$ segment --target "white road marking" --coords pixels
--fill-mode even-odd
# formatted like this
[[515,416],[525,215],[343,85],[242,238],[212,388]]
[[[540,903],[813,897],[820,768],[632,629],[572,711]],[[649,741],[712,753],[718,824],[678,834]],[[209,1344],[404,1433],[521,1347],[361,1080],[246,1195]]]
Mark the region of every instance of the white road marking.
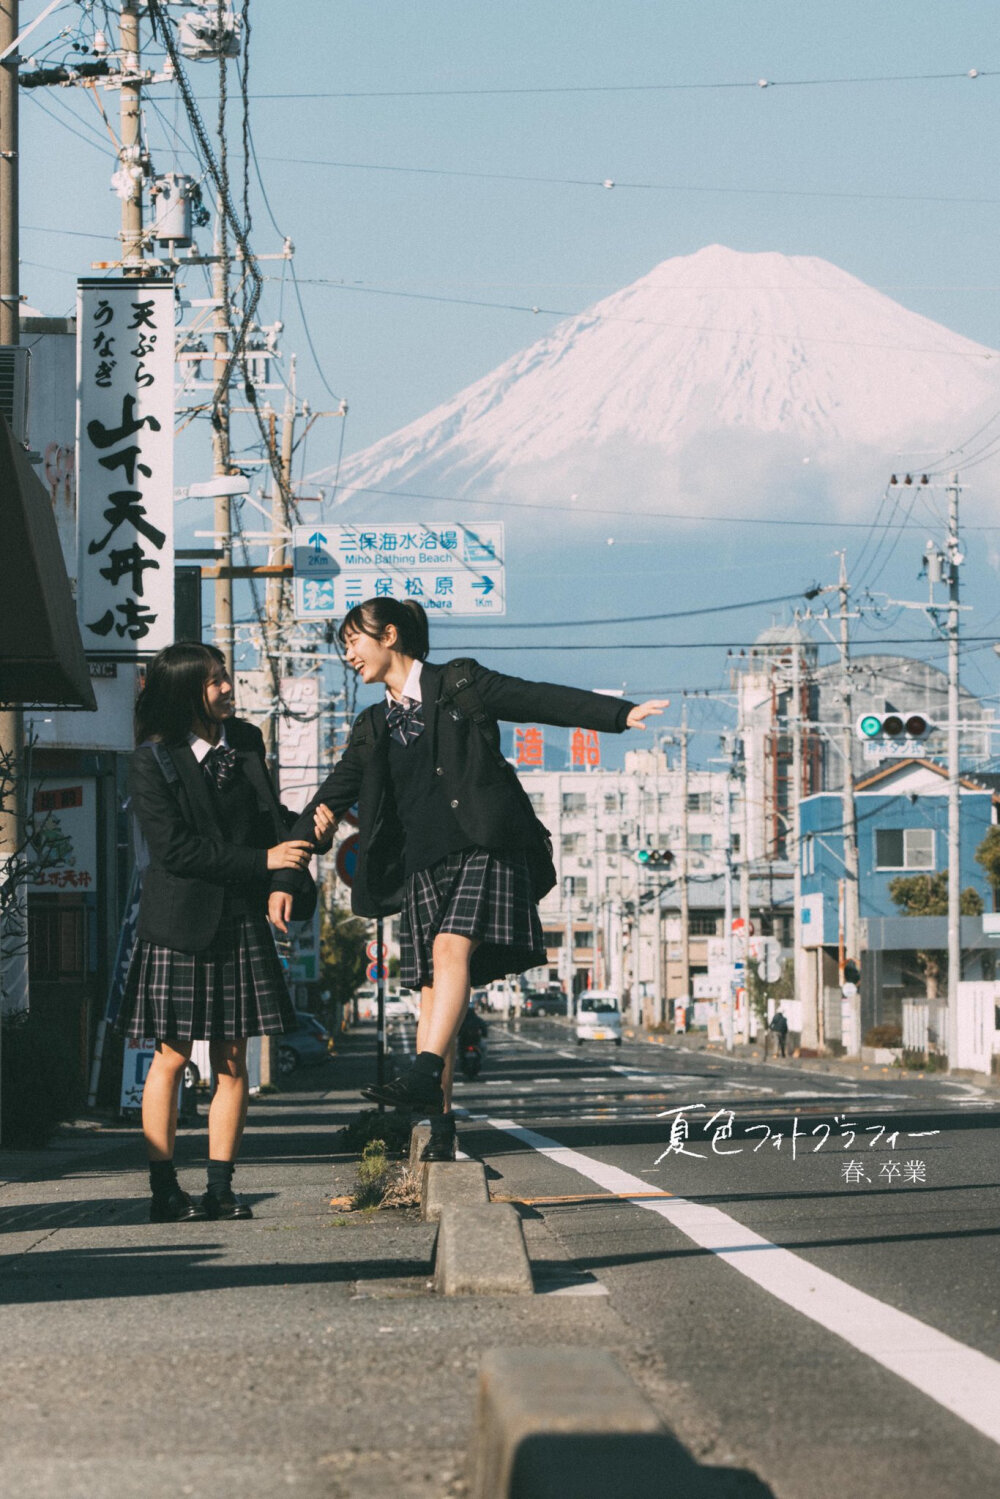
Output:
[[[652,1199],[636,1197],[632,1204],[661,1216],[700,1247],[715,1254],[739,1273],[895,1374],[996,1443],[1000,1443],[1000,1363],[965,1345],[921,1321],[884,1303],[757,1234],[718,1209],[679,1197]],[[491,1118],[489,1124],[608,1191],[623,1195],[648,1191],[645,1180],[507,1120]]]

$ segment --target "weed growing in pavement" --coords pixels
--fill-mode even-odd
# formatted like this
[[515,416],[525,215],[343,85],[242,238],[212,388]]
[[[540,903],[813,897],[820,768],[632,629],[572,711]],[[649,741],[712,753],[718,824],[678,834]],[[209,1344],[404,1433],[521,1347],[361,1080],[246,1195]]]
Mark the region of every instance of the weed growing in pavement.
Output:
[[380,1206],[389,1184],[391,1167],[386,1154],[385,1141],[373,1138],[364,1148],[357,1169],[357,1181],[350,1205],[353,1211]]
[[[420,1196],[419,1182],[406,1167],[394,1166],[387,1158],[384,1141],[373,1140],[365,1147],[358,1165],[355,1191],[347,1201],[348,1210],[354,1212],[387,1208],[408,1208],[418,1205]],[[334,1199],[331,1204],[341,1205],[344,1199]]]
[[420,1180],[405,1166],[398,1170],[391,1179],[381,1202],[383,1208],[406,1208],[420,1206]]

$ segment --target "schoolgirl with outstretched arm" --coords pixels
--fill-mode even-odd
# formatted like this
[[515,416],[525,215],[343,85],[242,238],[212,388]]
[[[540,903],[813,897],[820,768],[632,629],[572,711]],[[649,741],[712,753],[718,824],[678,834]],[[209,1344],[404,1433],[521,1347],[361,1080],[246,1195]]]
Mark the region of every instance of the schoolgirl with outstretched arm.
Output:
[[[454,1127],[449,1105],[455,1040],[469,1003],[470,987],[545,963],[546,953],[536,900],[540,828],[516,775],[500,754],[498,720],[543,723],[615,733],[638,727],[667,704],[657,699],[640,705],[568,687],[507,677],[470,660],[462,663],[463,692],[452,692],[448,669],[428,662],[428,618],[419,603],[378,597],[351,608],[338,631],[348,662],[365,684],[384,684],[385,699],[358,715],[344,754],[293,828],[290,837],[328,843],[337,820],[356,802],[359,821],[359,850],[352,891],[352,910],[367,917],[400,913],[400,985],[421,991],[416,1060],[398,1078],[363,1092],[367,1098],[431,1115],[432,1139],[426,1159],[446,1159],[454,1156]],[[290,900],[277,873],[268,909],[276,926],[286,921]]]

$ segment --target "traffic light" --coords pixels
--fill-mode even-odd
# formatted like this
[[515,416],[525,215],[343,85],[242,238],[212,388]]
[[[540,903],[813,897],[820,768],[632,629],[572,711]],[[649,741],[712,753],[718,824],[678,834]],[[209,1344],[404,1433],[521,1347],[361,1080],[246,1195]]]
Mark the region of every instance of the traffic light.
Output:
[[921,711],[906,711],[901,712],[869,713],[861,715],[856,722],[856,736],[864,742],[883,743],[906,741],[922,742],[928,738],[935,726]]
[[637,852],[636,857],[637,862],[644,867],[669,867],[674,862],[674,856],[670,850],[643,848]]

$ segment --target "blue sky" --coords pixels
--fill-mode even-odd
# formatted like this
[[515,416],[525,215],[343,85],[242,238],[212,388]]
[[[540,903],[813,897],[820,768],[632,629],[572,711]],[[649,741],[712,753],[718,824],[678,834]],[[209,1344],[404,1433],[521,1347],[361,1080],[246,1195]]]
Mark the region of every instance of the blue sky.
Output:
[[[467,305],[478,301],[579,310],[671,257],[711,243],[823,256],[916,310],[986,344],[1000,348],[999,196],[995,171],[1000,64],[995,5],[964,0],[936,3],[702,0],[697,4],[531,0],[504,5],[393,0],[253,0],[250,79],[256,147],[274,219],[294,241],[303,300],[328,385],[351,403],[348,419],[318,422],[304,458],[310,470],[367,445],[427,411],[538,337],[544,321],[528,312]],[[114,235],[119,227],[104,125],[82,90],[51,90],[22,106],[23,292],[49,313],[71,308],[74,279],[112,247],[66,234]],[[711,562],[728,574],[718,585],[723,597],[762,597],[831,573],[833,545],[856,543],[858,533],[781,542],[721,534],[702,541],[697,580],[687,558],[671,580],[671,600],[631,574],[626,552],[593,559],[573,588],[580,617],[615,613],[626,595],[638,613],[652,600],[667,608],[714,601]],[[190,165],[189,134],[170,87],[161,86],[147,118],[157,172]],[[299,352],[300,390],[316,407],[330,404],[304,339],[287,279],[268,282],[266,318],[286,321],[285,350]],[[658,659],[643,688],[687,672],[690,686],[722,681],[722,660],[701,655],[677,671]],[[913,595],[916,537],[906,540],[884,581]],[[214,66],[189,67],[207,121],[214,121]],[[260,252],[280,247],[254,181],[255,243]],[[574,680],[636,679],[635,670],[605,670],[596,658],[570,665]],[[701,639],[742,638],[770,621],[767,609],[740,619]],[[208,431],[182,448],[180,479],[208,464]],[[38,30],[29,47],[44,57],[59,25],[79,12],[69,4]],[[555,674],[551,660],[511,658],[506,664],[529,675]],[[538,580],[512,597],[522,618],[531,616]],[[984,567],[981,587],[985,604],[997,576]],[[992,658],[975,691],[994,688]],[[497,175],[557,179],[545,182],[495,180]],[[35,0],[22,6],[25,22],[43,7]],[[343,288],[309,285],[320,278],[344,282]]]

